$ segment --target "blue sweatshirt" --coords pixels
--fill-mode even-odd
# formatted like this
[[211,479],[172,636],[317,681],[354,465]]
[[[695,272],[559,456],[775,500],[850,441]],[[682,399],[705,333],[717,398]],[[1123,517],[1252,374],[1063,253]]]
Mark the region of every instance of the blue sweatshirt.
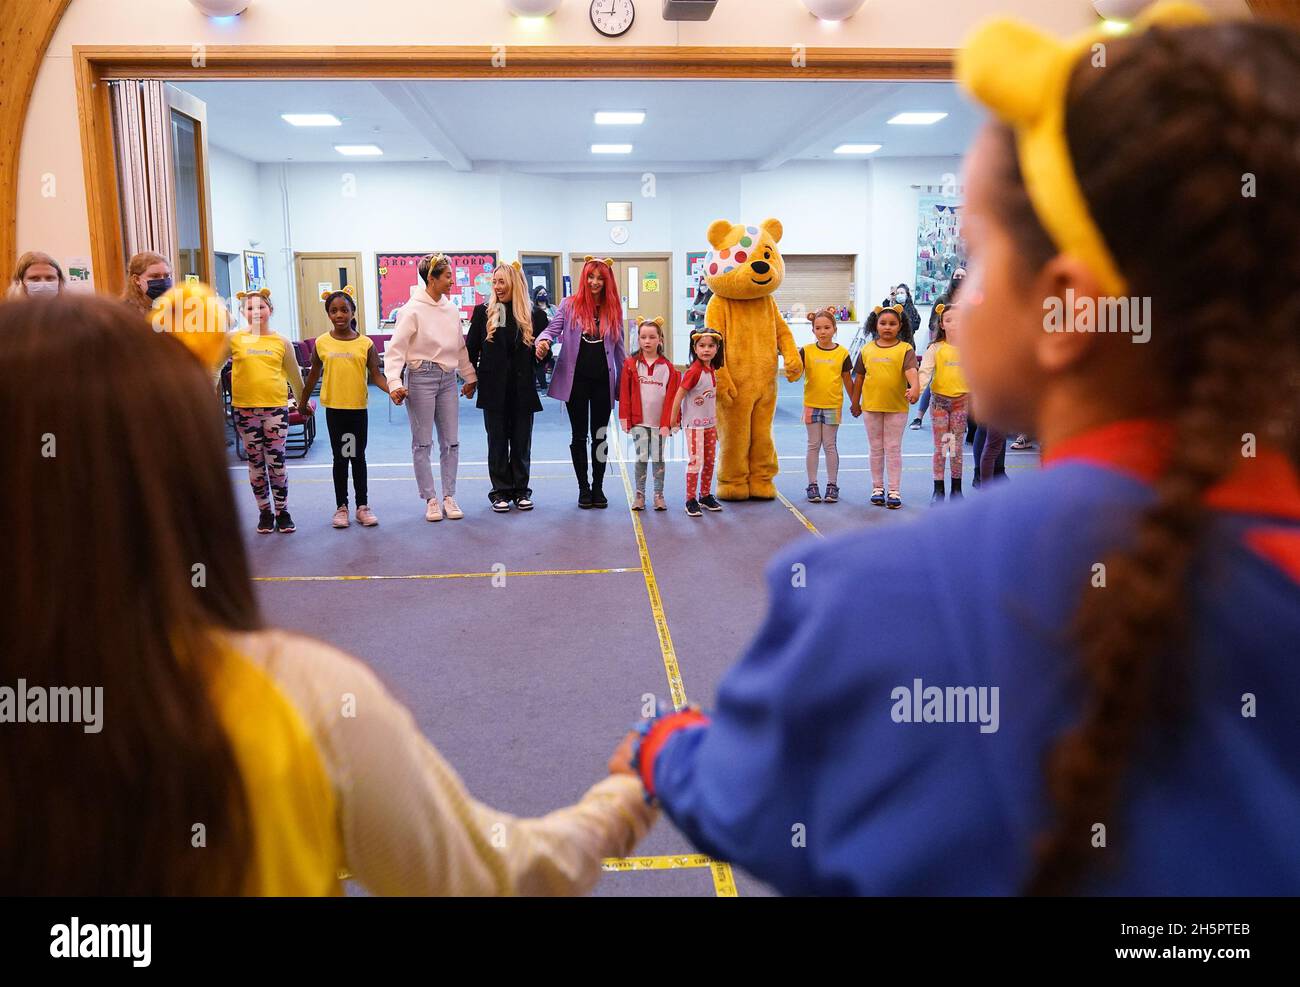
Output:
[[[781,553],[767,569],[771,606],[759,634],[719,688],[711,724],[672,731],[644,770],[670,818],[698,846],[791,894],[1017,894],[1031,875],[1033,840],[1051,821],[1042,757],[1082,712],[1081,668],[1067,632],[1082,593],[1092,592],[1093,566],[1128,538],[1153,489],[1135,473],[1153,473],[1150,462],[1115,463],[1145,446],[1148,423],[1119,423],[1087,436],[1045,470],[891,530],[868,529],[823,542],[809,539]],[[1300,653],[1300,483],[1279,455],[1251,461],[1209,501],[1214,513],[1192,571],[1183,681],[1166,683],[1185,703],[1175,734],[1161,733],[1154,710],[1112,818],[1082,893],[1141,895],[1300,894]],[[966,722],[924,722],[964,714]]]

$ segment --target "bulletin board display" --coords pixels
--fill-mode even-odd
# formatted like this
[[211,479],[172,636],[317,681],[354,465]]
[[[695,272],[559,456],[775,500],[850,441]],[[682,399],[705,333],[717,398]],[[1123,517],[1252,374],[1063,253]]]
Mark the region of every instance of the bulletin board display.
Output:
[[688,301],[694,300],[703,278],[703,264],[708,252],[698,251],[700,252],[688,252],[686,256],[687,273],[686,282],[686,296]]
[[[455,279],[449,299],[460,308],[463,319],[469,319],[475,306],[487,300],[491,289],[491,279],[498,262],[498,253],[489,251],[447,253]],[[418,283],[418,264],[429,253],[381,252],[376,255],[378,292],[381,322],[389,322],[398,308],[409,300],[412,288]]]

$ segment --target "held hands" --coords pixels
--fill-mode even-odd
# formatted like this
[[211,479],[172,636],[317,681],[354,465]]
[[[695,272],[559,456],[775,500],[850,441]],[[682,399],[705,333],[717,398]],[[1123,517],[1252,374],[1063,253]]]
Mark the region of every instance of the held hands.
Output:
[[550,344],[549,340],[543,338],[538,340],[535,347],[536,357],[539,361],[545,361],[548,355],[550,348]]
[[789,382],[793,382],[799,379],[803,375],[804,369],[801,360],[797,359],[794,361],[785,360],[785,374]]
[[623,739],[608,761],[608,769],[611,774],[622,774],[636,776],[631,764],[633,751],[637,738],[637,731],[630,731]]
[[400,386],[391,390],[389,395],[394,404],[398,406],[402,405],[407,395],[407,388]]
[[476,390],[476,382],[466,382],[462,388],[461,393],[467,398],[472,398]]
[[919,398],[918,389],[910,386],[906,389],[905,397],[909,405],[916,403]]
[[861,406],[857,403],[853,403],[851,406],[851,413],[854,418],[857,418],[861,416],[862,412]]

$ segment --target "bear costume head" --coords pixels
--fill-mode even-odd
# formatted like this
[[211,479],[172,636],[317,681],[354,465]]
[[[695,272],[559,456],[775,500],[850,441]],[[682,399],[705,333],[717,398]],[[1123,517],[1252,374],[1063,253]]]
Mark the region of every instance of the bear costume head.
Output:
[[783,234],[782,222],[769,217],[758,227],[734,224],[727,220],[719,220],[710,225],[707,236],[712,249],[705,259],[703,269],[708,286],[719,297],[739,300],[758,299],[773,294],[781,285],[784,275],[784,262],[777,245]]

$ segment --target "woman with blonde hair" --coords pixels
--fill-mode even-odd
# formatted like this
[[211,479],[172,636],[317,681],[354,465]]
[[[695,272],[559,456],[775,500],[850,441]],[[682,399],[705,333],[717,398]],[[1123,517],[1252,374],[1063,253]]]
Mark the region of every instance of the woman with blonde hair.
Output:
[[130,257],[127,272],[128,276],[122,299],[129,305],[143,313],[148,314],[156,299],[167,292],[173,286],[173,271],[171,263],[161,254],[150,251],[141,251]]
[[524,511],[533,509],[529,484],[533,415],[542,409],[534,384],[536,338],[549,323],[543,310],[533,304],[521,267],[516,264],[498,267],[492,275],[492,295],[473,310],[467,342],[469,357],[478,372],[478,408],[482,409],[488,438],[488,463],[492,486],[489,496],[494,512],[505,513],[514,505]]
[[64,288],[66,281],[62,268],[52,256],[40,251],[28,251],[19,258],[7,293],[10,298],[51,296],[59,294]]

